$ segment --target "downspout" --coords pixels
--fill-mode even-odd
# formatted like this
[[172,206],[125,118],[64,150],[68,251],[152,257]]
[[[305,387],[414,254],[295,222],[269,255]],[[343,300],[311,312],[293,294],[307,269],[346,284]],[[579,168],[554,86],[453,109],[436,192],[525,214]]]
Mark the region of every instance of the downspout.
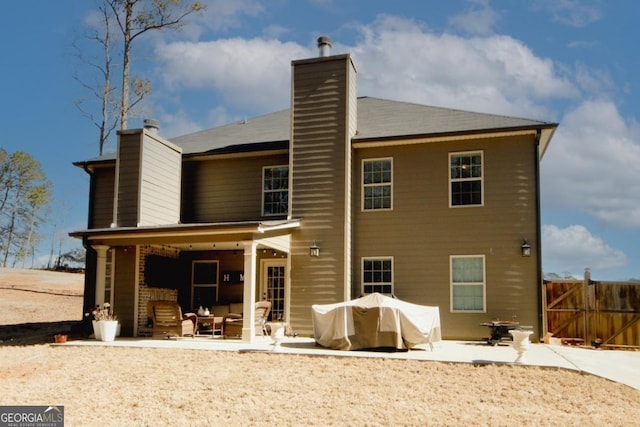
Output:
[[[82,238],[83,246],[86,250],[85,261],[84,294],[83,292],[83,325],[87,333],[92,330],[92,326],[90,322],[91,317],[85,317],[84,314],[91,312],[95,305],[95,293],[96,251],[91,247],[87,235]],[[88,166],[87,162],[84,162],[82,168],[90,177],[88,214],[87,223],[89,229],[93,228],[93,220],[94,204],[93,204],[95,189],[95,184],[94,175],[92,171]]]
[[94,208],[92,202],[95,190],[94,176],[92,171],[88,166],[87,162],[84,162],[82,167],[85,172],[90,176],[89,201],[88,212],[87,224],[89,229],[94,227],[91,220],[93,217],[93,212]]
[[541,129],[537,129],[535,139],[534,149],[535,169],[535,193],[536,215],[536,241],[535,245],[536,255],[536,271],[538,319],[539,342],[542,338],[544,329],[542,307],[543,309],[542,294],[543,279],[542,266],[541,231],[541,212],[540,189],[540,152],[539,148],[541,135]]

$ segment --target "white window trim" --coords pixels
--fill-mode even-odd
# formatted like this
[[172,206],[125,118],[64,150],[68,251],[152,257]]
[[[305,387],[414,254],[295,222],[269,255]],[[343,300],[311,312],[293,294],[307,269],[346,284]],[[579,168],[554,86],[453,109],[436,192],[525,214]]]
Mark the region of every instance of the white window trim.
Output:
[[[391,211],[393,210],[394,202],[394,170],[393,157],[383,157],[379,158],[367,158],[361,160],[361,212],[370,212]],[[391,169],[391,180],[388,185],[390,185],[391,189],[390,196],[390,208],[365,209],[365,186],[364,180],[365,180],[364,166],[365,162],[382,161],[386,161],[390,161]],[[383,184],[368,184],[367,186],[379,186]]]
[[393,296],[395,289],[394,281],[395,273],[394,256],[369,256],[361,258],[361,295],[367,295],[371,293],[365,293],[365,288],[364,273],[365,275],[364,265],[365,261],[372,260],[391,260],[391,283],[384,282],[379,283],[381,284],[389,284],[391,287],[391,293],[384,293],[384,295]]
[[[487,306],[486,301],[486,256],[478,254],[476,255],[450,255],[450,263],[449,261],[450,269],[450,312],[455,313],[486,313]],[[453,283],[453,260],[460,258],[481,258],[483,266],[483,274],[482,283],[471,282],[467,283]],[[471,285],[482,286],[483,294],[483,310],[454,310],[454,301],[453,290],[455,285]]]
[[[484,150],[470,150],[472,151],[450,152],[448,156],[448,165],[447,169],[448,179],[448,188],[449,208],[467,208],[484,207],[485,184],[484,183],[485,169]],[[479,153],[481,158],[481,174],[480,178],[452,179],[451,176],[451,160],[453,156],[476,154]],[[471,181],[475,181],[479,179],[481,186],[481,200],[480,204],[452,205],[452,182]]]
[[[261,208],[262,216],[279,216],[288,215],[290,210],[291,204],[290,190],[291,174],[291,170],[288,164],[282,165],[271,165],[262,167],[261,188]],[[265,193],[267,192],[264,187],[265,187],[265,169],[274,169],[276,168],[287,168],[289,172],[287,177],[289,177],[286,192],[287,190],[288,195],[287,210],[282,213],[265,213]],[[269,192],[276,192],[284,191],[281,189],[279,190],[270,190]]]

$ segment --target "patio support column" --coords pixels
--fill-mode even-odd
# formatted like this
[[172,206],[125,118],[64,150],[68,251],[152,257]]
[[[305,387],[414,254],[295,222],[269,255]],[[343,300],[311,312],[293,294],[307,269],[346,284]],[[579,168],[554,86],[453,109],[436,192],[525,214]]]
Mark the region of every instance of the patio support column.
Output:
[[256,257],[257,241],[248,241],[243,243],[244,247],[244,267],[243,314],[243,318],[242,341],[250,343],[255,341],[255,311],[256,289]]
[[95,303],[97,305],[101,305],[104,303],[105,293],[106,259],[108,258],[106,256],[109,246],[103,245],[95,245],[92,247],[96,250],[97,256],[95,288],[96,286]]

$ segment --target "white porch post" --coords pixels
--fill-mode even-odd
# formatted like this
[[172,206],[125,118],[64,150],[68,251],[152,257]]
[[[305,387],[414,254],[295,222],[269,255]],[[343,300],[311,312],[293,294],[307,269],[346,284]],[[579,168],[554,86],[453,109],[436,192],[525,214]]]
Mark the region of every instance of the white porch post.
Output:
[[106,259],[106,256],[109,246],[101,245],[94,245],[93,247],[97,253],[96,274],[96,278],[95,282],[96,284],[95,305],[101,305],[104,303],[105,293]]
[[243,302],[243,318],[242,341],[252,343],[255,339],[255,311],[256,289],[256,255],[257,241],[243,242],[244,248],[244,279]]

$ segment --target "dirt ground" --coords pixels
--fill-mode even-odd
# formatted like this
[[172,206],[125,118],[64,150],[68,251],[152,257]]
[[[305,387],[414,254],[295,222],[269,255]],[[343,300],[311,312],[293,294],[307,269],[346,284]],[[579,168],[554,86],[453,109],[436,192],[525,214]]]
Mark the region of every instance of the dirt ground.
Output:
[[616,425],[639,426],[640,391],[594,376],[563,370],[527,366],[454,364],[426,361],[291,355],[268,352],[221,352],[202,350],[97,347],[51,346],[52,336],[35,327],[29,333],[48,340],[26,346],[28,332],[21,331],[22,336],[10,337],[6,329],[36,319],[60,326],[81,318],[82,300],[75,292],[82,291],[80,276],[49,276],[63,273],[18,274],[0,270],[0,370],[0,405],[64,405],[66,426],[100,425],[105,426],[139,425],[168,426],[224,425],[229,426],[264,425],[295,426],[305,425],[368,426],[406,425],[569,426]]

